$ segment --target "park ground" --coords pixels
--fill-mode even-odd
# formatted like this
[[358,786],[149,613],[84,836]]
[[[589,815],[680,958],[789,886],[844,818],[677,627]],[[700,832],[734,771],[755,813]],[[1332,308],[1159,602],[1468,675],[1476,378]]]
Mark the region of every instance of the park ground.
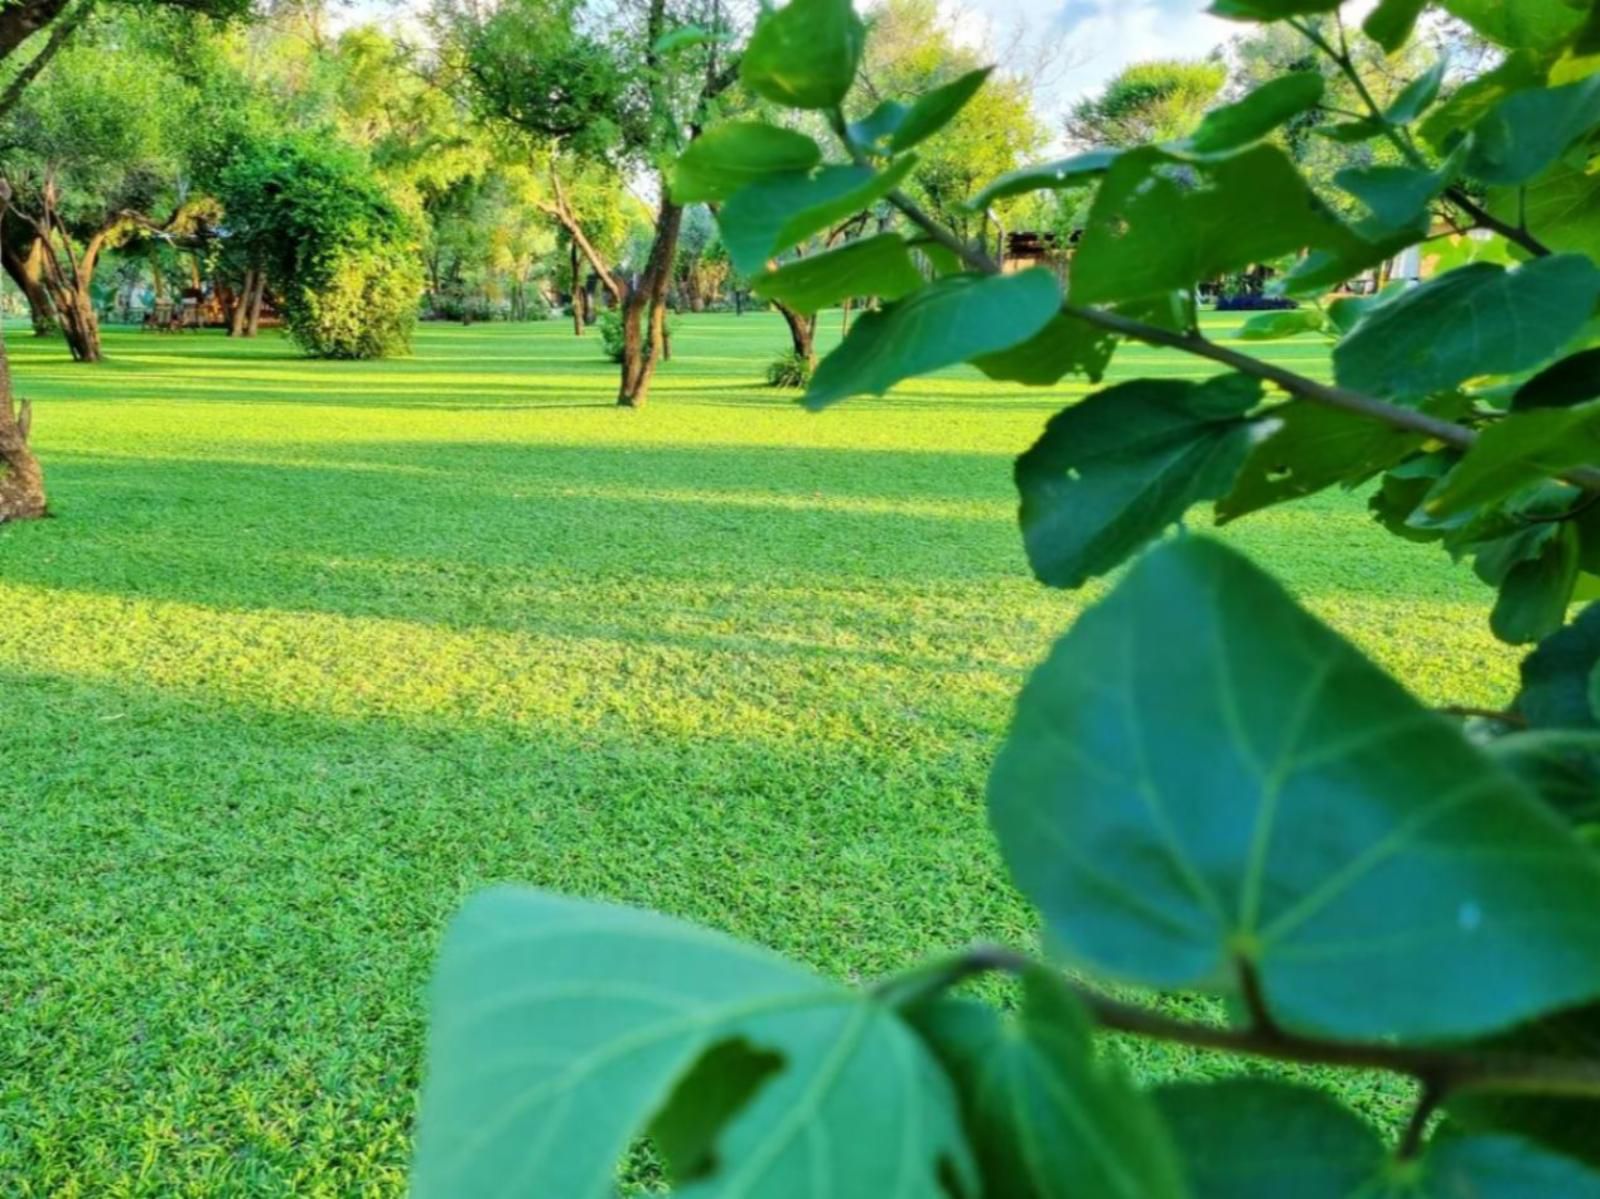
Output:
[[[400,1196],[404,1187],[431,957],[448,914],[477,886],[504,879],[657,907],[769,945],[839,978],[869,978],[978,938],[1030,944],[1033,923],[1005,880],[983,820],[982,783],[1022,677],[1087,600],[1031,582],[1015,526],[1009,463],[1079,386],[1038,393],[992,384],[965,367],[815,416],[758,381],[785,341],[775,317],[686,317],[647,409],[613,407],[614,368],[562,324],[422,327],[412,357],[377,363],[307,362],[283,339],[111,332],[103,366],[73,366],[61,346],[9,331],[20,393],[30,397],[57,518],[0,531],[0,1193],[21,1196]],[[1223,533],[1428,700],[1504,702],[1515,660],[1486,633],[1486,590],[1437,551],[1389,538],[1367,518],[1363,497],[1339,493],[1255,516]],[[1112,375],[1202,373],[1180,356],[1127,347]],[[1357,1077],[1337,1084],[1378,1118],[1396,1097]],[[1145,1046],[1134,1068],[1155,1079],[1195,1060]],[[1324,349],[1313,339],[1274,350],[1325,376]]]

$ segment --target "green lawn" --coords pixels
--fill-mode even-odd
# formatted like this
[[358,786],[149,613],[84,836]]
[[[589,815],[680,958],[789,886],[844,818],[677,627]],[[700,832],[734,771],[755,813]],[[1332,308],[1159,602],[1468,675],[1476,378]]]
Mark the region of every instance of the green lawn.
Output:
[[[1031,919],[1005,882],[983,822],[982,782],[1022,676],[1083,603],[1030,582],[1015,528],[1009,464],[1066,396],[999,387],[964,369],[817,416],[755,383],[784,340],[774,317],[687,317],[647,410],[613,408],[613,368],[562,325],[423,328],[413,358],[369,364],[304,362],[284,340],[112,332],[105,365],[73,366],[60,345],[10,333],[20,391],[31,397],[57,519],[0,530],[0,798],[0,1195],[400,1195],[404,1184],[430,958],[447,915],[474,887],[505,879],[657,906],[771,945],[838,976],[870,977],[978,937],[1028,943]],[[1369,521],[1361,498],[1337,495],[1255,517],[1230,531],[1318,611],[1431,699],[1504,701],[1515,659],[1487,636],[1485,589],[1433,549],[1395,542]],[[1186,359],[1128,348],[1116,374],[1189,372]],[[1307,341],[1277,351],[1325,370],[1320,345]],[[1139,1068],[1159,1076],[1175,1057],[1151,1052]]]

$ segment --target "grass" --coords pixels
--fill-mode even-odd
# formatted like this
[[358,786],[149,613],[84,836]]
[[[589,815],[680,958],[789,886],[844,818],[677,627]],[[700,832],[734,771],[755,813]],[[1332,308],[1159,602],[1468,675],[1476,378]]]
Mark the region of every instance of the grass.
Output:
[[[785,339],[775,318],[686,318],[649,409],[612,407],[613,368],[559,325],[423,328],[414,358],[381,363],[307,363],[283,341],[111,332],[103,366],[70,365],[60,344],[11,336],[20,390],[30,398],[57,519],[0,530],[0,797],[0,1194],[23,1196],[394,1196],[403,1193],[430,960],[446,917],[477,886],[506,879],[655,906],[767,944],[841,977],[869,978],[976,938],[1029,943],[1033,922],[1006,882],[983,822],[982,782],[1020,680],[1085,601],[1030,582],[1014,525],[1008,465],[1066,396],[1000,388],[963,369],[813,417],[758,382]],[[1226,534],[1426,698],[1497,703],[1511,691],[1515,660],[1486,634],[1486,591],[1440,554],[1390,539],[1367,519],[1360,497],[1333,495],[1251,518]],[[1128,348],[1116,373],[1190,373],[1186,359]],[[1149,1078],[1196,1064],[1184,1054],[1146,1050],[1136,1065]],[[1360,1078],[1341,1085],[1379,1115],[1394,1095]],[[1277,351],[1324,371],[1321,347],[1306,341]]]

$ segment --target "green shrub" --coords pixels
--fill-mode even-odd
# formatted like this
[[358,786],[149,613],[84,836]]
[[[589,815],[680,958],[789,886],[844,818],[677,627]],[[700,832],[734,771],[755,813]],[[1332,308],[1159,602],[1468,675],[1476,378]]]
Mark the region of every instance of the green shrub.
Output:
[[602,352],[609,361],[620,364],[622,360],[624,340],[621,314],[617,308],[602,309],[595,324],[600,334]]
[[247,259],[265,269],[288,333],[312,356],[331,358],[375,358],[407,350],[423,285],[423,274],[411,225],[361,158],[347,147],[303,137],[241,143],[221,173],[219,186],[232,242]]
[[770,363],[766,372],[766,381],[769,386],[779,388],[801,389],[806,387],[810,381],[814,365],[810,358],[791,350],[781,355]]

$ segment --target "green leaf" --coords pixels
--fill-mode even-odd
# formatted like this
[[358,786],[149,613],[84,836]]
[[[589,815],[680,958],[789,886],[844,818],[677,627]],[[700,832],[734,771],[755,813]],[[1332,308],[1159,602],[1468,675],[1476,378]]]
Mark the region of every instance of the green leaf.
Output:
[[876,106],[868,116],[860,121],[851,123],[848,128],[848,136],[853,143],[869,151],[879,150],[884,142],[896,131],[903,122],[909,109],[904,104],[888,98]]
[[1124,153],[1111,167],[1094,200],[1068,283],[1072,300],[1082,303],[1135,298],[1191,286],[1194,282],[1312,247],[1359,255],[1364,243],[1321,204],[1280,149],[1265,143],[1218,161],[1186,162],[1162,150],[1149,147]]
[[1525,50],[1511,53],[1497,68],[1464,83],[1446,100],[1432,110],[1419,126],[1419,131],[1425,141],[1441,153],[1453,148],[1461,134],[1470,129],[1507,96],[1519,91],[1543,86],[1548,67],[1541,56]]
[[1600,994],[1600,925],[1571,915],[1600,905],[1600,857],[1581,847],[1558,818],[1436,713],[1430,712],[1236,552],[1191,535],[1163,545],[1142,558],[1103,601],[1084,612],[1027,684],[989,784],[990,816],[1013,877],[1066,953],[1108,975],[1163,988],[1235,989],[1241,961],[1253,969],[1269,1012],[1288,1029],[1339,1037],[1446,1038],[1484,1034]]
[[[1533,1097],[1464,1091],[1449,1103],[1448,1112],[1457,1128],[1486,1133],[1514,1133],[1558,1153],[1600,1168],[1600,1101],[1552,1097]],[[1546,1056],[1600,1060],[1600,1005],[1589,1005],[1542,1020],[1482,1046],[1486,1049]],[[1566,1195],[1566,1191],[1544,1193]]]
[[1153,1097],[1187,1164],[1191,1199],[1352,1199],[1384,1169],[1386,1154],[1376,1131],[1322,1090],[1265,1079],[1238,1078],[1209,1083],[1185,1083],[1159,1088]]
[[756,279],[751,290],[762,299],[779,300],[803,314],[811,314],[849,297],[877,296],[886,301],[898,299],[921,287],[924,281],[899,234],[889,233],[852,241],[827,253],[801,258]]
[[1510,49],[1551,49],[1563,43],[1576,31],[1583,19],[1583,15],[1564,0],[1441,0],[1442,6],[1453,15],[1464,21],[1486,38]]
[[1600,347],[1581,351],[1561,359],[1522,384],[1513,395],[1511,405],[1513,413],[1548,408],[1567,408],[1600,397]]
[[936,133],[951,121],[984,84],[994,68],[986,67],[966,73],[948,84],[934,89],[918,98],[906,111],[904,117],[890,137],[889,151],[899,152],[909,149]]
[[1323,77],[1316,71],[1291,72],[1260,86],[1240,100],[1208,112],[1192,135],[1171,147],[1176,151],[1202,155],[1225,153],[1261,139],[1293,117],[1313,108],[1321,101],[1324,88]]
[[1573,525],[1565,523],[1554,527],[1554,533],[1541,541],[1537,552],[1515,563],[1504,575],[1497,600],[1490,617],[1490,626],[1496,637],[1509,644],[1528,644],[1541,640],[1562,627],[1579,571],[1579,534]]
[[872,205],[899,185],[914,164],[914,156],[905,156],[880,171],[864,166],[826,166],[814,174],[792,173],[765,177],[736,192],[721,208],[717,218],[736,271],[746,275],[758,274],[774,255]]
[[1465,168],[1471,176],[1486,183],[1505,186],[1528,182],[1552,164],[1573,142],[1600,123],[1600,74],[1564,86],[1518,91],[1502,99],[1474,126],[1474,140]]
[[1515,227],[1523,222],[1541,243],[1553,250],[1582,253],[1600,262],[1600,171],[1591,173],[1558,161],[1525,186],[1490,189],[1488,200],[1490,212]]
[[1058,313],[1033,337],[1006,350],[974,358],[971,363],[991,379],[1033,386],[1051,386],[1068,374],[1081,374],[1098,383],[1111,358],[1117,341],[1115,336],[1080,319]]
[[1554,477],[1576,466],[1600,462],[1600,401],[1567,408],[1552,408],[1512,414],[1484,428],[1427,506],[1431,515],[1443,517],[1496,501],[1542,478]]
[[1440,56],[1432,67],[1405,86],[1385,111],[1385,120],[1392,125],[1406,125],[1416,120],[1437,98],[1449,64],[1444,56]]
[[863,314],[852,326],[843,343],[818,365],[805,398],[807,406],[816,409],[858,394],[882,394],[899,381],[1023,343],[1045,326],[1060,308],[1059,285],[1050,270],[1032,269],[1009,275],[989,276],[966,274],[944,277],[882,310]]
[[1343,411],[1298,400],[1282,405],[1266,415],[1278,425],[1275,431],[1256,444],[1240,470],[1231,490],[1216,505],[1217,522],[1225,523],[1266,507],[1303,497],[1339,483],[1356,483],[1400,461],[1422,444],[1422,438]]
[[1021,497],[1020,520],[1028,556],[1037,577],[1048,585],[1072,589],[1115,568],[1184,515],[1193,504],[1228,492],[1260,431],[1245,415],[1260,402],[1260,382],[1232,373],[1199,383],[1178,379],[1140,379],[1100,391],[1054,415],[1040,439],[1016,461],[1015,477]]
[[1382,135],[1386,127],[1383,121],[1373,118],[1361,119],[1316,126],[1312,131],[1317,135],[1340,144],[1353,144],[1374,139]]
[[[473,898],[449,927],[437,970],[412,1193],[420,1199],[503,1194],[595,1199],[612,1195],[617,1159],[653,1119],[674,1150],[676,1168],[692,1171],[714,1158],[715,1171],[677,1194],[704,1197],[755,1193],[780,1199],[824,1193],[870,1199],[890,1194],[937,1195],[941,1168],[965,1178],[971,1170],[954,1099],[943,1072],[911,1029],[890,1009],[753,947],[658,914],[522,889],[498,888]],[[679,1105],[702,1103],[725,1122],[721,1126]],[[682,1089],[684,1079],[716,1080],[717,1086]],[[780,1072],[767,1069],[770,1054],[782,1059]]]
[[1374,1192],[1373,1199],[1542,1199],[1559,1195],[1562,1199],[1600,1199],[1600,1176],[1573,1159],[1546,1152],[1516,1136],[1483,1135],[1441,1138],[1430,1145],[1416,1171],[1400,1171],[1390,1188]]
[[1095,149],[1052,162],[1023,167],[999,176],[972,200],[969,206],[973,211],[982,211],[998,201],[1040,190],[1061,190],[1087,186],[1098,181],[1123,152],[1115,149]]
[[[1600,728],[1576,729],[1536,729],[1495,737],[1485,744],[1486,751],[1550,805],[1576,824],[1600,822]],[[1595,709],[1593,687],[1597,676],[1590,674],[1590,709]]]
[[790,108],[827,109],[842,103],[853,83],[865,44],[865,29],[850,0],[791,0],[784,8],[762,12],[739,65],[742,83],[757,95]]
[[1409,39],[1417,19],[1429,0],[1380,0],[1379,4],[1368,15],[1363,23],[1364,32],[1383,47],[1386,53],[1393,54]]
[[1600,602],[1589,606],[1571,623],[1546,638],[1521,662],[1521,687],[1514,706],[1534,729],[1600,729],[1600,717],[1591,703],[1590,681],[1600,664]]
[[1533,367],[1559,351],[1587,321],[1600,294],[1600,271],[1583,256],[1567,254],[1538,259],[1511,271],[1485,262],[1466,266],[1429,280],[1368,312],[1334,351],[1335,374],[1342,385],[1381,396],[1414,397],[1453,387],[1478,375],[1514,372]]
[[1216,16],[1243,21],[1269,22],[1281,20],[1293,16],[1327,12],[1337,8],[1344,0],[1214,0],[1209,11]]
[[723,31],[709,31],[696,25],[686,25],[669,30],[654,42],[653,50],[658,54],[664,55],[701,45],[716,43],[724,43],[730,40],[730,35]]
[[718,124],[691,143],[677,161],[671,184],[672,198],[679,204],[715,202],[727,199],[741,188],[761,178],[780,172],[807,172],[821,161],[821,151],[812,139],[800,133],[759,122],[737,121]]
[[1285,1082],[1242,1078],[1207,1085],[1187,1084],[1164,1088],[1156,1093],[1158,1105],[1189,1164],[1193,1199],[1444,1199],[1593,1199],[1600,1194],[1600,1178],[1577,1162],[1544,1151],[1515,1137],[1495,1135],[1437,1137],[1416,1161],[1390,1158],[1374,1130],[1323,1092]]
[[1249,341],[1276,340],[1324,330],[1326,322],[1322,312],[1316,308],[1308,306],[1294,309],[1262,312],[1252,316],[1244,322],[1238,333],[1240,339]]
[[962,1098],[966,1126],[977,1153],[986,1199],[1188,1199],[1178,1160],[1150,1100],[1133,1086],[1117,1062],[1095,1054],[1092,1023],[1059,977],[1039,967],[1025,975],[1021,1013],[1011,1019],[976,1001],[945,999],[910,1015],[956,1084]]

